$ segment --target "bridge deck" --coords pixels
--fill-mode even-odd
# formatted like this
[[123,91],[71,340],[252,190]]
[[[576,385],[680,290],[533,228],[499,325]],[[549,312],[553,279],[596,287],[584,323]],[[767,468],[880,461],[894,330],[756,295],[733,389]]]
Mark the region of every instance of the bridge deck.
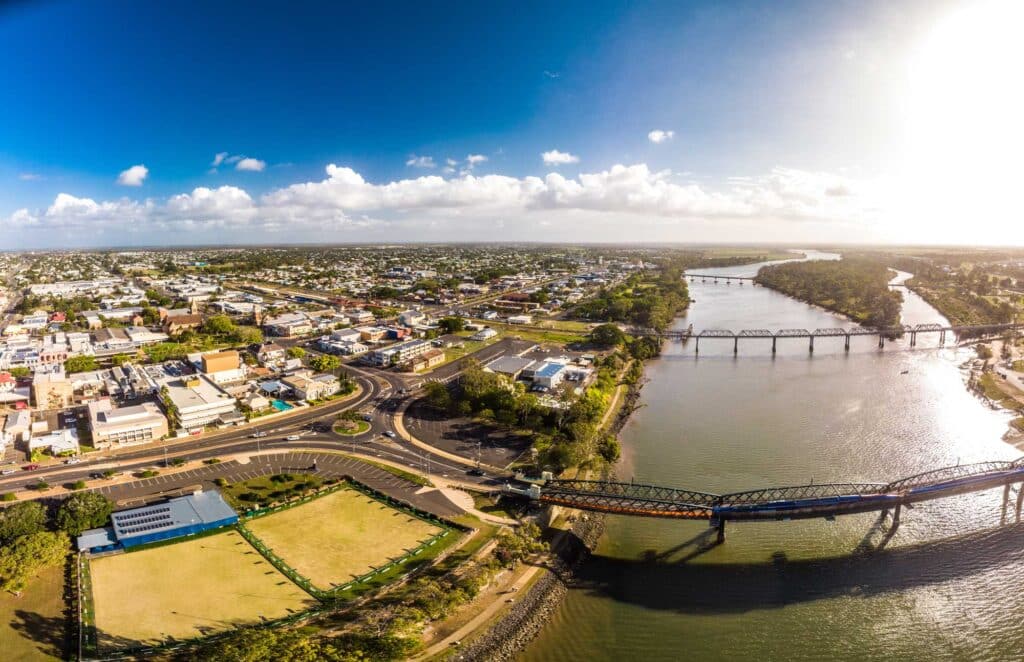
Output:
[[638,516],[681,519],[754,520],[816,518],[887,509],[900,504],[913,503],[1002,486],[1024,481],[1024,457],[1013,462],[1001,461],[947,467],[886,483],[846,483],[767,488],[720,495],[651,485],[604,481],[550,480],[542,488],[539,501],[590,511]]

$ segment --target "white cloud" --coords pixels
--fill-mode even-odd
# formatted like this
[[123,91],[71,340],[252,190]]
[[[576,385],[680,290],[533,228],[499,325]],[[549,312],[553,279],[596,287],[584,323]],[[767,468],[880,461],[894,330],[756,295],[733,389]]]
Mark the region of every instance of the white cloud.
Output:
[[211,167],[216,168],[221,165],[224,161],[230,154],[227,152],[220,152],[215,155],[214,159],[211,164]]
[[[693,237],[669,229],[684,224],[717,223],[716,227],[743,227],[748,240],[774,238],[787,221],[807,221],[864,228],[871,221],[874,208],[864,185],[836,175],[777,168],[762,176],[731,178],[717,188],[685,181],[670,171],[652,171],[642,163],[568,177],[553,172],[545,176],[466,175],[448,178],[434,174],[374,184],[349,167],[330,164],[324,178],[273,190],[255,199],[239,187],[199,188],[161,200],[134,201],[126,198],[102,202],[61,192],[45,210],[20,209],[0,221],[0,230],[38,230],[43,241],[52,241],[44,231],[55,228],[75,228],[74,236],[95,240],[103,230],[133,233],[150,241],[162,231],[175,240],[186,227],[191,241],[201,241],[205,233],[223,231],[227,241],[252,241],[276,232],[316,237],[333,232],[364,232],[345,236],[355,240],[388,224],[399,225],[408,241],[431,238],[490,239],[524,239],[540,229],[551,238],[587,237],[592,240],[638,240],[645,231],[653,238],[681,240]],[[496,218],[507,223],[500,237],[495,236]]]
[[647,137],[649,141],[656,144],[660,144],[671,140],[674,136],[674,130],[663,130],[657,129],[649,132]]
[[42,176],[36,173],[22,173],[17,177],[22,181],[34,181],[42,179]]
[[266,162],[255,158],[245,157],[237,160],[236,166],[236,170],[243,171],[260,172],[264,170],[266,166]]
[[542,159],[545,164],[550,166],[554,166],[579,163],[580,159],[578,156],[555,149],[545,152],[541,154]]
[[431,156],[417,156],[414,154],[405,162],[405,166],[412,167],[430,169],[435,168],[436,164]]
[[121,172],[118,177],[117,183],[124,186],[141,186],[148,175],[148,169],[145,165],[139,164],[131,167]]

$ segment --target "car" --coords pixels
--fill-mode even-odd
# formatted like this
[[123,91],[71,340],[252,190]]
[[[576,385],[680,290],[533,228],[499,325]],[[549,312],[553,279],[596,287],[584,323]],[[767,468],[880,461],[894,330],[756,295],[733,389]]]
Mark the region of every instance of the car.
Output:
[[388,430],[383,432],[383,435],[390,438],[396,438],[396,434],[392,431]]
[[29,464],[22,467],[23,471],[31,471],[36,470],[40,468],[40,464]]
[[18,471],[15,469],[6,469],[2,471],[0,471],[0,475],[10,475],[15,473]]
[[262,438],[267,436],[267,432],[258,431],[254,433],[250,435],[249,434],[250,438]]
[[373,415],[369,413],[365,413],[362,415],[362,419],[367,422],[371,422],[373,419]]
[[81,458],[72,457],[67,459],[64,462],[65,465],[72,465],[77,464],[81,462]]
[[300,436],[298,435],[289,435],[284,439],[287,441],[296,441],[300,440]]
[[481,469],[476,467],[470,469],[466,472],[468,475],[480,477],[484,476],[485,472]]

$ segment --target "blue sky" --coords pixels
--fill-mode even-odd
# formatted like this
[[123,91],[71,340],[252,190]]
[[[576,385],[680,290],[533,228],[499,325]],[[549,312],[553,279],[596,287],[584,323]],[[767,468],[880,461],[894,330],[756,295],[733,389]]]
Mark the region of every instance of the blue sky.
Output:
[[907,50],[951,2],[856,2],[270,3],[43,2],[14,4],[0,11],[0,61],[8,64],[0,76],[0,221],[11,231],[1,247],[152,243],[504,239],[628,241],[851,240],[882,233],[862,194],[889,168],[903,127],[898,120]]

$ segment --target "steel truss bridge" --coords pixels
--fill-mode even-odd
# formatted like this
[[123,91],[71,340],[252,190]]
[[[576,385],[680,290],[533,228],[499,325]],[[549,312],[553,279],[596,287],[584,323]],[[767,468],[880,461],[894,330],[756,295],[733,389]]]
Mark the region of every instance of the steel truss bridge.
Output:
[[909,336],[911,347],[916,347],[919,334],[938,334],[940,347],[945,344],[947,333],[952,334],[955,340],[1013,333],[1024,329],[1024,324],[1013,323],[980,325],[944,325],[932,323],[913,326],[907,325],[877,328],[868,327],[803,329],[782,329],[774,331],[766,329],[748,329],[737,331],[722,329],[706,329],[698,332],[688,329],[662,332],[644,329],[633,331],[634,335],[656,337],[664,339],[686,341],[695,340],[695,352],[699,354],[700,340],[706,339],[733,340],[734,353],[738,353],[739,341],[743,339],[771,339],[771,351],[776,353],[778,339],[809,339],[809,352],[813,353],[815,338],[844,338],[844,349],[849,351],[851,336],[878,336],[878,348],[883,348],[887,339]]
[[727,520],[756,521],[820,518],[831,519],[838,515],[893,510],[893,526],[898,527],[901,507],[915,503],[1004,486],[1004,519],[1009,502],[1011,485],[1019,482],[1015,507],[1018,522],[1024,502],[1024,457],[1014,461],[995,461],[952,466],[929,471],[887,483],[837,483],[767,488],[724,494],[717,494],[636,483],[583,480],[548,480],[525,491],[507,487],[505,491],[527,495],[543,503],[596,512],[636,516],[709,521],[719,528],[719,540],[724,540],[724,525]]

